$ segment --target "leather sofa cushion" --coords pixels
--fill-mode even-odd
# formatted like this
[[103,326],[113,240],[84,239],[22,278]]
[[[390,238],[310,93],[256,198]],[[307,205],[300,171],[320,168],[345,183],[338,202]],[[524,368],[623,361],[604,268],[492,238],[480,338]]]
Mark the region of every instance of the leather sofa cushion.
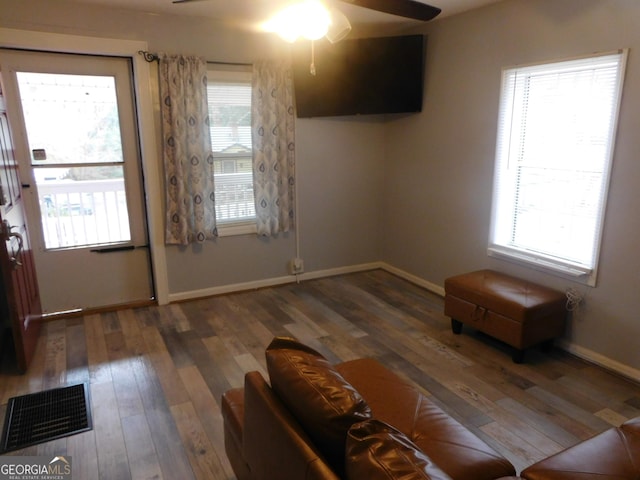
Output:
[[290,338],[276,337],[266,350],[267,367],[272,389],[292,413],[335,471],[341,476],[344,471],[344,456],[347,433],[352,424],[371,418],[371,410],[363,398],[319,352]]
[[426,455],[400,431],[385,423],[375,419],[353,424],[348,433],[346,449],[346,480],[392,480],[396,479],[409,480],[452,480],[449,476],[437,467],[431,459]]
[[410,384],[371,357],[339,363],[336,367],[345,379],[353,385],[367,401],[375,418],[393,426],[405,434],[429,457],[437,461],[438,467],[455,479],[468,479],[468,472],[474,472],[473,480],[492,480],[500,477],[516,475],[515,469],[510,462],[426,397]]
[[633,422],[621,428],[612,428],[604,432],[537,463],[523,470],[521,477],[527,480],[591,480],[615,479],[620,480],[636,480],[640,478],[640,435],[633,431]]
[[640,435],[640,416],[629,420],[622,424],[620,428],[626,432],[637,435]]

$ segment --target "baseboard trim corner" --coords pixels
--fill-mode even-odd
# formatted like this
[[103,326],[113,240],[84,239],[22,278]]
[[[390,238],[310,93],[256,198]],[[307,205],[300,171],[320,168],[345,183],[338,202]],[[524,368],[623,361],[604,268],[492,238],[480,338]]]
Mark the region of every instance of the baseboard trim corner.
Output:
[[444,287],[433,283],[395,267],[387,263],[381,262],[380,267],[386,271],[404,279],[442,297],[445,297],[445,292]]
[[557,346],[566,351],[584,360],[604,368],[610,371],[637,383],[640,383],[640,370],[634,368],[624,364],[586,348],[575,344],[566,340],[558,340]]

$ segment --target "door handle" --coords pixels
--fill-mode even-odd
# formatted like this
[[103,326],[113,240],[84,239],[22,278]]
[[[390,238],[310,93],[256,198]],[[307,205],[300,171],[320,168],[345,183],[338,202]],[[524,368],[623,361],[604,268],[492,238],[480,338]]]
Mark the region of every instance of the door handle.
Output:
[[6,219],[3,223],[3,229],[5,236],[6,234],[5,240],[10,242],[11,238],[16,238],[18,242],[18,248],[14,255],[10,255],[10,261],[14,269],[16,269],[22,266],[22,262],[20,260],[24,245],[24,240],[21,234],[16,232],[11,232],[11,229],[16,228],[16,226],[11,226]]
[[24,245],[24,241],[22,235],[16,232],[10,232],[8,237],[15,237],[18,241],[18,249],[14,256],[11,257],[10,260],[15,270],[16,269],[22,266],[22,262],[20,260],[22,253]]

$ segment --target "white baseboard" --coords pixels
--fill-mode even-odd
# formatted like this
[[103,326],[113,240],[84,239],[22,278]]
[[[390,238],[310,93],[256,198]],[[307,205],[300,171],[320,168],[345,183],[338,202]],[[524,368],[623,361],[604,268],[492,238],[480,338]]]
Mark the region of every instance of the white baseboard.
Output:
[[[363,264],[315,271],[301,274],[270,278],[261,280],[227,285],[171,294],[168,301],[175,302],[230,293],[252,290],[302,281],[378,269],[382,269],[442,297],[445,295],[444,287],[433,283],[383,262],[374,262]],[[557,346],[582,359],[600,366],[606,369],[631,380],[640,383],[640,371],[593,351],[567,341],[559,340]]]
[[392,266],[383,262],[380,265],[380,269],[381,268],[388,272],[396,275],[408,281],[424,288],[429,291],[438,295],[444,298],[445,294],[444,287],[435,284],[427,281],[421,278],[411,274],[405,271]]
[[308,280],[346,274],[359,272],[383,268],[383,262],[373,262],[364,264],[354,265],[346,267],[340,267],[306,273],[299,275],[299,280]]
[[636,369],[593,351],[567,341],[561,340],[557,342],[557,346],[582,359],[602,367],[610,371],[636,382],[640,383],[640,370]]
[[176,302],[219,295],[244,291],[252,290],[302,281],[370,270],[379,268],[383,268],[382,263],[378,262],[321,270],[295,275],[290,275],[278,277],[274,277],[260,280],[226,285],[169,294],[169,302]]
[[168,298],[170,303],[207,297],[256,289],[296,282],[295,276],[284,276],[260,280],[234,284],[229,284],[221,286],[195,290],[185,291],[177,293],[170,293]]

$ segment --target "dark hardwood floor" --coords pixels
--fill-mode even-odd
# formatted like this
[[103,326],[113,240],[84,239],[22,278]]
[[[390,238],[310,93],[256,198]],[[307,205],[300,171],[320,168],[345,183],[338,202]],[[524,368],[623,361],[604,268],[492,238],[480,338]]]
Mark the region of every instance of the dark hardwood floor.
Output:
[[234,479],[223,448],[220,395],[229,388],[242,386],[245,371],[259,370],[265,373],[264,349],[275,335],[296,336],[336,362],[365,356],[374,357],[415,384],[436,403],[503,454],[519,469],[621,422],[640,415],[640,386],[559,350],[543,353],[536,350],[527,353],[526,364],[514,365],[509,348],[466,327],[460,336],[452,335],[441,298],[384,271],[378,270],[157,307],[146,307],[53,321],[45,324],[33,365],[26,376],[14,375],[6,365],[0,375],[0,413],[3,417],[9,397],[89,381],[94,430],[10,453],[14,455],[71,455],[76,479],[181,479]]

